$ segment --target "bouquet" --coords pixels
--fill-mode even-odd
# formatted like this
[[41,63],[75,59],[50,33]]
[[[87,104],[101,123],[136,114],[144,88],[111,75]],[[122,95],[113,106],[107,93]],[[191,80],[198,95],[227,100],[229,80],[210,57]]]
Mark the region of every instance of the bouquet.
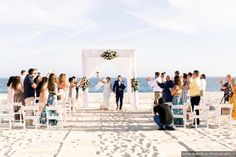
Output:
[[133,89],[135,90],[133,91],[138,91],[139,89],[140,81],[134,78],[134,79],[131,80],[131,84]]
[[84,77],[80,80],[81,84],[80,82],[82,90],[84,91],[89,87],[90,83],[89,79],[88,79],[85,77]]

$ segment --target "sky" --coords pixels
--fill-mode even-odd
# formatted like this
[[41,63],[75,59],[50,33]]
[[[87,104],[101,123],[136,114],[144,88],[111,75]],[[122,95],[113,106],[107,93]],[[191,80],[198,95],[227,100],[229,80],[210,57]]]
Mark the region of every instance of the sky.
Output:
[[[150,76],[156,71],[166,72],[172,76],[175,70],[183,72],[188,72],[197,69],[209,76],[224,76],[229,73],[236,76],[236,0],[139,0],[6,0],[0,0],[0,77],[7,77],[11,75],[18,75],[22,69],[37,68],[41,73],[45,74],[50,70],[54,70],[58,73],[66,73],[69,75],[81,76],[82,71],[81,50],[86,48],[95,49],[118,49],[131,48],[136,50],[137,60],[137,70],[138,76]],[[111,64],[107,63],[99,68],[103,75],[115,76],[121,69],[113,70]]]

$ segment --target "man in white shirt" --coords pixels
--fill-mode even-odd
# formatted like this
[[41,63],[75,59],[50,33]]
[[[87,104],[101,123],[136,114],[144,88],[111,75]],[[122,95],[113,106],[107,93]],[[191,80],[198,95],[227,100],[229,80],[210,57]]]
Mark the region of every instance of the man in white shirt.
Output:
[[21,82],[23,90],[24,92],[24,85],[23,87],[24,83],[24,80],[27,74],[26,70],[21,70],[21,76],[20,74],[21,80]]
[[155,74],[155,79],[149,78],[145,79],[148,81],[149,86],[153,89],[154,95],[154,104],[157,104],[158,100],[162,97],[162,93],[163,89],[159,86],[158,87],[158,83],[162,83],[162,78],[161,80],[160,74],[161,73],[157,72]]

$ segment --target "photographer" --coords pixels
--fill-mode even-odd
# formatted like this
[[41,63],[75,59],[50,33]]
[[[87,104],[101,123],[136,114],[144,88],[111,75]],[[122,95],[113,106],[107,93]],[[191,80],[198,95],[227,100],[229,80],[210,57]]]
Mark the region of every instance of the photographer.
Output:
[[223,97],[221,101],[221,103],[225,103],[228,102],[230,97],[232,97],[233,93],[232,88],[232,79],[231,75],[228,74],[226,77],[226,81],[225,84],[223,80],[222,79],[220,83],[221,87],[221,91],[225,92],[224,93]]

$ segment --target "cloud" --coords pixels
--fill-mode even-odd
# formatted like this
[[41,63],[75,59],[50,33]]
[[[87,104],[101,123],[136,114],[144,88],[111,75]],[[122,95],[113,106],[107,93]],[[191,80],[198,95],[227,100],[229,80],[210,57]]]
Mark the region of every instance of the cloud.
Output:
[[130,3],[130,8],[125,12],[128,14],[136,17],[142,20],[149,25],[153,26],[159,29],[163,29],[175,31],[179,31],[189,33],[195,33],[203,31],[224,32],[235,30],[236,26],[236,17],[235,19],[236,11],[236,1],[232,0],[223,0],[225,1],[219,0],[169,0],[167,4],[163,5],[162,3],[149,3],[149,8],[147,5],[143,5],[141,1],[136,0]]
[[69,29],[77,29],[80,27],[84,27],[90,24],[93,21],[90,19],[86,17],[93,9],[96,3],[96,1],[93,2],[85,0],[57,0],[59,1],[51,0],[46,1],[44,0],[33,0],[35,1],[27,0],[22,1],[14,0],[9,1],[0,1],[0,24],[3,25],[5,24],[20,25],[31,27],[50,29],[58,28]]

